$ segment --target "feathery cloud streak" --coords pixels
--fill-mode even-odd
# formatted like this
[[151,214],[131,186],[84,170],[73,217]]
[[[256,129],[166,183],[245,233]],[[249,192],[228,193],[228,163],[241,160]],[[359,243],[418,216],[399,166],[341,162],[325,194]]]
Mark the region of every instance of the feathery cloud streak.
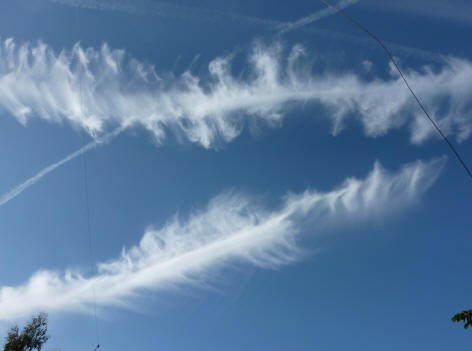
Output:
[[8,320],[25,316],[39,310],[46,310],[50,312],[90,312],[94,302],[92,292],[94,288],[97,305],[100,309],[109,306],[129,306],[135,296],[150,290],[155,291],[187,285],[199,286],[213,281],[211,274],[233,262],[246,263],[265,268],[272,268],[292,262],[300,258],[301,251],[296,242],[305,230],[317,235],[322,227],[338,226],[344,222],[355,220],[368,220],[380,215],[387,215],[402,209],[420,199],[421,195],[434,183],[445,162],[443,158],[424,163],[420,161],[404,166],[398,173],[389,173],[377,163],[365,179],[348,178],[341,186],[331,192],[323,193],[309,190],[297,195],[287,195],[279,209],[269,210],[253,202],[247,197],[231,193],[225,193],[211,200],[207,208],[194,213],[184,220],[176,217],[160,228],[148,228],[137,246],[123,250],[120,257],[98,265],[98,273],[91,277],[85,277],[76,271],[68,270],[63,274],[46,270],[35,273],[26,284],[16,287],[1,287],[0,292],[0,320]]
[[87,152],[104,143],[106,143],[123,131],[123,128],[120,128],[112,132],[104,135],[83,146],[83,147],[67,156],[59,161],[43,169],[33,176],[22,183],[18,185],[0,197],[0,206],[6,205],[6,203],[20,195],[25,190],[39,181],[48,174],[66,163]]
[[[277,126],[288,113],[298,106],[310,102],[322,105],[330,111],[329,117],[333,120],[333,135],[343,130],[343,120],[354,116],[363,124],[366,136],[381,136],[392,129],[408,125],[411,131],[411,142],[420,143],[434,134],[434,130],[424,118],[395,72],[391,71],[388,79],[376,78],[368,81],[354,73],[341,73],[325,72],[313,75],[303,47],[296,45],[288,54],[278,43],[271,46],[255,44],[247,60],[246,74],[237,76],[232,72],[231,57],[218,57],[209,63],[208,73],[198,77],[189,71],[176,78],[168,74],[158,76],[153,66],[127,57],[123,50],[111,50],[106,44],[99,50],[74,46],[72,50],[56,53],[44,43],[17,45],[11,38],[2,43],[0,50],[0,106],[26,125],[28,118],[38,117],[55,122],[67,121],[80,126],[93,135],[100,135],[116,128],[138,125],[152,132],[158,142],[163,142],[170,131],[180,139],[200,144],[206,148],[213,147],[220,141],[229,142],[239,135],[245,123],[264,122],[269,125]],[[406,76],[447,135],[455,135],[459,141],[467,139],[472,131],[471,106],[469,102],[472,96],[472,63],[467,60],[448,58],[443,66],[437,70],[427,67],[418,72],[405,70]]]

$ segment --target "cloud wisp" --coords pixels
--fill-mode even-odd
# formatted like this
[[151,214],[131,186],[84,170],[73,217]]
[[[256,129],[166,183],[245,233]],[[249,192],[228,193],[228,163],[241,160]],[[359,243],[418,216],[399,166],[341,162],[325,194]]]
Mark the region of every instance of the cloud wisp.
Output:
[[48,174],[70,161],[102,144],[107,143],[116,136],[123,131],[123,128],[119,128],[112,132],[99,137],[85,145],[78,150],[70,154],[64,158],[57,162],[43,169],[30,178],[15,187],[0,197],[0,206],[4,205],[18,196],[24,191],[35,184]]
[[[333,135],[341,131],[347,118],[356,118],[363,126],[367,136],[378,137],[393,129],[408,126],[411,132],[411,141],[419,144],[436,133],[425,119],[395,72],[388,70],[389,78],[375,78],[368,80],[355,73],[324,72],[314,75],[304,48],[296,44],[288,53],[280,44],[269,45],[255,44],[247,59],[243,74],[238,75],[233,72],[231,57],[217,57],[208,64],[208,72],[198,76],[188,71],[177,77],[167,73],[158,76],[153,66],[128,57],[123,50],[111,50],[106,44],[99,50],[75,45],[72,50],[57,53],[44,43],[17,45],[11,38],[3,42],[0,49],[0,106],[24,124],[31,118],[37,117],[59,123],[67,121],[83,128],[95,136],[132,125],[143,127],[152,133],[159,144],[171,134],[181,140],[199,144],[206,148],[214,147],[223,142],[229,142],[236,138],[248,123],[263,123],[276,127],[296,108],[309,103],[321,105],[329,111],[328,116],[333,122]],[[438,69],[426,67],[420,71],[404,70],[407,78],[446,134],[455,137],[460,141],[467,139],[472,131],[471,106],[469,102],[472,96],[472,61],[447,57],[445,64]]]
[[[147,291],[157,291],[188,286],[198,287],[214,282],[215,273],[230,264],[249,264],[264,268],[275,268],[298,260],[304,254],[297,243],[303,233],[313,235],[320,234],[322,228],[335,227],[353,221],[367,221],[380,216],[386,216],[403,209],[419,200],[424,192],[435,182],[445,162],[445,158],[426,162],[419,161],[405,166],[396,173],[389,173],[377,163],[365,179],[348,178],[340,187],[325,193],[311,190],[286,196],[278,208],[270,210],[252,201],[249,197],[232,193],[225,193],[211,200],[207,207],[183,219],[177,216],[160,228],[148,228],[138,245],[122,251],[120,257],[98,264],[97,275],[86,277],[76,270],[67,270],[64,274],[46,270],[37,272],[23,285],[15,287],[1,287],[0,292],[0,320],[6,321],[25,316],[39,310],[54,312],[91,312],[94,302],[100,309],[113,306],[130,307],[134,299]],[[95,301],[91,289],[95,291]]]

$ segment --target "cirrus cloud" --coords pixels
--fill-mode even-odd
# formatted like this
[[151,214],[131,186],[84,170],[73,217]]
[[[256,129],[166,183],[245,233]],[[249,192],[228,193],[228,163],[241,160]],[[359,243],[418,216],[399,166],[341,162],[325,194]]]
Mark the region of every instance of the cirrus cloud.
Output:
[[[275,127],[296,108],[307,103],[317,104],[326,108],[328,117],[333,121],[333,134],[339,134],[347,118],[355,118],[363,125],[366,136],[379,137],[392,129],[408,126],[411,133],[411,141],[418,144],[434,135],[434,131],[424,118],[398,76],[391,70],[387,79],[376,78],[368,80],[353,72],[333,72],[313,73],[309,65],[305,49],[297,44],[288,53],[279,43],[269,46],[255,44],[246,62],[243,75],[234,75],[231,57],[219,57],[209,62],[207,74],[196,75],[188,70],[176,78],[167,73],[158,75],[154,66],[128,57],[123,50],[111,50],[105,43],[100,50],[82,48],[78,43],[71,51],[63,50],[57,53],[44,43],[17,45],[13,39],[7,39],[1,44],[0,59],[0,106],[24,124],[31,118],[38,117],[51,122],[70,122],[83,128],[95,136],[114,129],[137,125],[149,130],[161,144],[170,133],[181,139],[199,144],[206,148],[215,147],[220,141],[229,142],[239,135],[245,124],[260,121]],[[447,58],[445,64],[437,69],[426,67],[419,71],[405,70],[408,79],[447,135],[454,136],[460,141],[467,139],[472,131],[471,107],[470,102],[472,87],[472,62],[463,59]]]
[[148,291],[157,291],[184,286],[197,286],[213,282],[215,278],[214,273],[233,262],[249,264],[263,268],[274,268],[299,260],[303,252],[297,243],[303,234],[317,235],[327,228],[334,228],[352,221],[368,221],[380,216],[387,216],[404,209],[418,201],[426,190],[434,183],[445,163],[444,158],[426,162],[419,161],[406,165],[395,173],[388,172],[378,162],[365,179],[348,178],[341,186],[329,192],[308,190],[301,194],[288,194],[277,209],[269,209],[246,196],[234,193],[225,193],[211,200],[207,207],[193,213],[184,219],[176,216],[160,228],[151,227],[147,229],[138,245],[123,250],[119,257],[98,264],[97,274],[88,277],[75,270],[68,269],[63,273],[47,270],[38,271],[24,284],[16,287],[5,286],[0,289],[0,320],[10,320],[28,315],[39,310],[46,310],[50,312],[92,312],[95,302],[99,309],[116,306],[129,307],[135,297]]

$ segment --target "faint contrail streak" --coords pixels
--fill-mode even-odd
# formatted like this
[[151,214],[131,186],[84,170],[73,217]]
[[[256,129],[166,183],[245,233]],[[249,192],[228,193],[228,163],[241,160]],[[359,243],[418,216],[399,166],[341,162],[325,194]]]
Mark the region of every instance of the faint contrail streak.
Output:
[[[190,19],[195,20],[201,20],[213,22],[225,22],[230,21],[275,28],[287,31],[298,28],[326,17],[332,15],[333,11],[324,9],[316,12],[300,20],[293,22],[282,22],[282,21],[250,16],[215,9],[186,5],[180,5],[162,1],[138,0],[48,0],[51,2],[69,6],[85,8],[95,10],[117,11],[132,14],[158,16],[156,17],[184,20]],[[345,8],[358,2],[358,0],[342,0],[337,6]]]
[[[281,24],[282,25],[277,26],[281,34],[294,30],[312,23],[317,21],[323,18],[334,14],[334,10],[327,8],[314,13],[310,15],[293,22],[289,22]],[[358,2],[358,0],[341,0],[337,5],[338,8],[343,9]]]
[[[68,6],[84,8],[92,10],[117,11],[126,13],[184,20],[189,19],[200,21],[225,22],[229,21],[243,23],[249,25],[265,27],[274,30],[278,30],[278,34],[283,34],[290,31],[299,29],[317,36],[328,37],[349,42],[353,41],[370,48],[376,46],[367,39],[356,36],[343,33],[338,33],[330,30],[315,28],[306,28],[305,26],[333,14],[333,12],[328,10],[321,10],[294,22],[286,22],[278,20],[242,15],[224,11],[185,5],[177,5],[164,2],[156,2],[148,0],[135,1],[129,0],[49,0],[50,2]],[[386,42],[395,55],[410,57],[411,56],[419,59],[444,64],[444,59],[443,55],[416,48]],[[337,6],[341,8],[345,8],[358,2],[358,0],[342,0]]]
[[114,131],[104,135],[85,145],[81,148],[59,161],[45,168],[40,171],[35,175],[24,182],[20,184],[8,192],[0,197],[0,206],[2,206],[11,200],[15,198],[28,188],[38,182],[42,178],[59,167],[70,161],[101,144],[108,142],[124,130],[124,127],[120,127]]

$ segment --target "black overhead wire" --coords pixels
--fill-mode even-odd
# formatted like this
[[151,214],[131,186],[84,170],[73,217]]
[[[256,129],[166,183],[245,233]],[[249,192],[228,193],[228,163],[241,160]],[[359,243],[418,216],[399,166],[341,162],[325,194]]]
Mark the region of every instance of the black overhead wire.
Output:
[[[91,273],[95,272],[94,265],[96,261],[93,248],[93,242],[91,224],[89,193],[88,176],[88,172],[87,159],[84,151],[82,154],[83,164],[84,186],[85,197],[86,213],[87,222],[88,242],[89,249],[90,269]],[[97,312],[97,308],[95,287],[92,280],[93,307],[96,339],[97,345],[94,349],[94,351],[99,350],[100,346],[100,340],[98,323]],[[80,114],[83,114],[84,109],[83,106],[82,79],[83,72],[83,68],[77,71],[79,75],[79,98]],[[87,145],[84,133],[82,133],[82,138],[83,146]],[[78,67],[82,67],[79,57],[77,63]],[[76,19],[78,24],[78,11]]]
[[[90,267],[91,273],[95,271],[94,267],[95,257],[93,248],[93,244],[91,224],[89,197],[88,174],[87,158],[86,158],[85,151],[82,155],[83,163],[84,185],[85,198],[87,221],[88,243],[89,248],[90,260]],[[93,282],[92,283],[93,303],[94,317],[97,345],[94,351],[98,350],[100,346],[99,339],[99,332],[97,314],[96,294],[95,289]],[[82,113],[83,109],[82,94],[82,80],[81,73],[79,73],[79,88],[80,112]],[[86,146],[86,140],[84,134],[82,134],[83,145]]]
[[380,45],[384,50],[388,56],[390,60],[400,75],[405,84],[424,113],[436,130],[447,144],[452,152],[463,167],[466,172],[472,180],[472,172],[464,160],[454,146],[443,132],[439,126],[427,111],[425,107],[413,90],[410,86],[407,80],[390,51],[378,37],[371,32],[365,27],[353,18],[348,15],[343,11],[335,6],[327,0],[319,0],[322,2],[328,7],[334,10],[338,14],[342,16],[349,21],[366,33]]
[[[95,271],[94,267],[95,257],[93,249],[93,243],[91,226],[90,213],[89,195],[88,182],[88,172],[87,161],[85,153],[82,153],[83,162],[84,180],[85,199],[87,218],[87,222],[88,242],[90,258],[90,268],[91,272]],[[99,339],[99,332],[97,314],[96,294],[95,289],[93,282],[92,283],[93,305],[94,314],[95,330],[96,334],[97,346],[93,351],[97,350],[100,346]],[[83,137],[83,144],[86,145],[84,134]]]

